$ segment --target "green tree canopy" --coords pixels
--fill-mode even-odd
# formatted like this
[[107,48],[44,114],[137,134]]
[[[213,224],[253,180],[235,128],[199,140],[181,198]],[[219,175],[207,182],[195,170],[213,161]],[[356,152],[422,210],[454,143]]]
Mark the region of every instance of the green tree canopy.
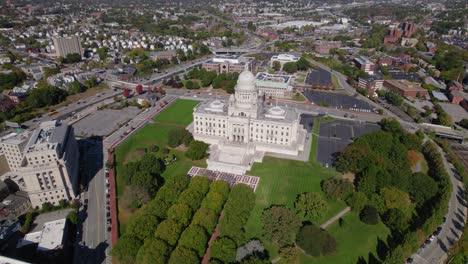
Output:
[[235,261],[236,257],[237,250],[237,246],[235,242],[231,239],[227,237],[218,237],[213,243],[211,247],[211,257],[220,260],[224,263],[231,263]]
[[184,226],[187,226],[190,222],[192,215],[192,211],[190,207],[188,205],[184,204],[174,204],[168,211],[167,213],[168,219],[172,219],[180,223]]
[[315,256],[328,255],[334,253],[336,249],[337,244],[335,239],[327,232],[314,225],[306,225],[301,228],[297,236],[297,244],[309,255]]
[[193,249],[197,254],[200,258],[204,255],[207,243],[209,239],[209,237],[204,228],[201,227],[197,225],[190,225],[182,234],[177,245],[185,247],[189,249]]
[[119,238],[116,245],[112,248],[111,255],[115,257],[120,261],[123,263],[131,263],[135,262],[136,257],[139,250],[143,243],[138,239],[135,236],[125,234]]
[[173,252],[172,253],[169,259],[169,264],[199,264],[200,262],[196,252],[190,249],[181,246],[177,246]]
[[326,202],[319,193],[310,192],[308,193],[303,193],[298,196],[294,204],[295,209],[297,213],[302,219],[309,220],[318,220],[328,208],[328,204]]
[[183,225],[174,220],[170,219],[166,219],[159,224],[156,229],[154,236],[166,242],[171,246],[175,246],[183,230]]
[[163,264],[167,263],[170,252],[167,243],[159,239],[155,238],[148,238],[140,248],[137,254],[136,258],[136,262],[140,264]]
[[280,247],[292,244],[295,240],[297,232],[301,226],[301,222],[298,216],[288,208],[281,206],[273,206],[264,210],[261,218],[263,225],[263,235],[267,240],[278,244]]

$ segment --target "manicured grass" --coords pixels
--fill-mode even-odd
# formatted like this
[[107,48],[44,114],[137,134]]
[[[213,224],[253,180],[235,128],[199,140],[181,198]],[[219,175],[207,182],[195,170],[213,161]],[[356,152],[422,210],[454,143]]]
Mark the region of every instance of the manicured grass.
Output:
[[388,228],[380,221],[377,225],[367,225],[360,221],[358,214],[352,211],[343,217],[343,224],[340,228],[338,221],[329,226],[326,230],[333,235],[337,242],[337,251],[331,256],[314,257],[303,255],[301,258],[301,263],[320,264],[333,264],[337,263],[344,264],[356,264],[359,257],[363,257],[367,261],[370,254],[372,254],[375,258],[379,258],[376,252],[377,241],[379,239],[385,242],[390,233]]
[[334,88],[341,88],[340,84],[337,78],[333,73],[332,75],[332,82],[334,86]]
[[199,101],[187,100],[178,99],[178,100],[157,116],[153,119],[158,122],[175,124],[178,125],[188,125],[192,122],[193,118],[193,110],[195,106],[199,104]]
[[[262,163],[255,163],[252,168],[247,174],[261,177],[256,192],[256,204],[248,221],[245,227],[246,231],[246,238],[261,238],[262,234],[261,215],[264,209],[272,205],[284,205],[292,209],[294,202],[299,194],[305,192],[318,192],[325,196],[321,189],[321,181],[328,178],[336,176],[338,174],[334,169],[322,167],[319,163],[315,162],[315,156],[317,145],[317,137],[312,138],[312,144],[309,162],[296,161],[270,157],[265,157]],[[344,202],[328,199],[329,208],[317,222],[320,225],[346,207]],[[277,256],[277,249],[273,244],[268,241],[262,241],[270,254],[271,260]],[[314,134],[318,134],[320,120],[315,120],[313,129]]]

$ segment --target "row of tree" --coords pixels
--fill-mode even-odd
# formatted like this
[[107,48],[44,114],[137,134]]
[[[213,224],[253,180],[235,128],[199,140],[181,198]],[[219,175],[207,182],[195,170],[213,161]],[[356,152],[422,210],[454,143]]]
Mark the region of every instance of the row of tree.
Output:
[[[145,241],[149,241],[145,247],[153,249],[154,254],[160,253],[167,256],[167,250],[163,250],[159,251],[158,248],[164,248],[157,242],[151,242],[150,238],[154,237],[154,234],[159,223],[168,218],[168,209],[177,202],[180,195],[188,186],[190,181],[188,177],[184,175],[174,175],[174,176],[167,178],[165,183],[158,191],[154,199],[140,209],[136,214],[132,216],[123,234],[119,239],[112,251],[112,255],[118,259],[121,263],[135,263],[137,254]],[[158,263],[162,262],[154,262]]]
[[211,249],[211,259],[215,260],[225,263],[235,262],[237,247],[244,244],[246,241],[244,227],[255,204],[255,195],[253,191],[249,186],[243,184],[239,184],[232,187],[231,192],[227,201],[224,206],[223,215],[219,222],[219,230],[220,236],[214,242]]

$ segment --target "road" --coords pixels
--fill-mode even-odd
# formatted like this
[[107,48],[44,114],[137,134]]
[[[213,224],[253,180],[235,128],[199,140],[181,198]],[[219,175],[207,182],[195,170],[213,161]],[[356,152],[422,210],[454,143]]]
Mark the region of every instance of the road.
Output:
[[424,249],[420,249],[414,254],[411,257],[416,264],[429,264],[444,263],[448,255],[447,254],[448,249],[459,239],[463,231],[463,227],[466,221],[467,211],[467,204],[465,199],[464,201],[464,185],[462,181],[458,179],[453,170],[453,165],[448,162],[444,152],[439,147],[438,149],[442,156],[445,169],[450,176],[450,180],[453,190],[450,198],[448,211],[445,222],[440,227],[442,228],[439,235],[428,245]]
[[110,221],[110,195],[107,194],[108,186],[106,182],[105,161],[108,160],[108,149],[123,140],[125,136],[132,133],[151,119],[155,115],[164,109],[172,102],[176,100],[176,97],[168,95],[158,102],[152,107],[142,112],[122,127],[104,139],[86,139],[81,150],[82,156],[83,171],[85,175],[83,185],[88,186],[87,190],[81,194],[81,198],[82,204],[86,204],[85,200],[87,200],[87,206],[81,207],[79,215],[82,222],[78,229],[80,230],[77,241],[81,241],[75,250],[74,264],[103,263],[111,263],[110,252],[111,234],[108,221]]

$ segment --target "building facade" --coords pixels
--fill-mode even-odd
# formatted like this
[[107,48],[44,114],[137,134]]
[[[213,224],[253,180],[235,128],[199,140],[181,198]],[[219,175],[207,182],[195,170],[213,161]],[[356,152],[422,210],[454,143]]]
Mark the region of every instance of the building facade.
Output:
[[375,71],[375,64],[368,59],[368,58],[362,56],[354,59],[355,64],[358,68],[367,73],[370,75],[374,75]]
[[263,93],[266,97],[285,98],[289,98],[293,96],[294,92],[293,75],[288,75],[270,74],[266,72],[261,72],[256,75],[256,82],[255,84],[258,90]]
[[291,54],[279,54],[271,57],[270,62],[270,67],[273,67],[274,62],[278,61],[280,64],[282,69],[285,63],[292,62],[297,62],[299,59],[299,57],[297,57]]
[[57,37],[53,38],[53,41],[56,52],[56,56],[59,57],[66,57],[66,55],[74,53],[80,54],[80,56],[83,56],[83,50],[81,44],[80,38],[77,36],[71,36],[69,37]]
[[218,74],[225,73],[233,73],[235,72],[240,73],[246,69],[250,71],[255,71],[256,65],[256,59],[251,57],[247,57],[235,56],[226,55],[224,56],[216,56],[211,60],[203,63],[202,68],[208,71],[214,71]]
[[320,54],[328,54],[330,50],[331,49],[335,48],[336,49],[341,47],[341,41],[317,41],[315,44],[314,48],[315,52],[319,53]]
[[21,167],[23,156],[23,151],[28,141],[29,136],[27,132],[21,133],[11,133],[1,138],[0,139],[0,149],[4,154],[8,164],[10,171],[17,171]]
[[46,202],[56,205],[63,199],[68,200],[75,198],[78,188],[78,178],[79,156],[78,145],[75,139],[72,127],[55,121],[50,121],[41,123],[39,128],[34,131],[25,148],[22,164],[18,171],[23,178],[25,185],[33,207],[39,207]]
[[304,150],[306,131],[300,124],[300,114],[294,109],[275,106],[265,107],[262,94],[255,85],[255,77],[250,71],[245,71],[240,74],[235,90],[235,94],[230,97],[228,101],[215,100],[203,102],[194,109],[193,134],[195,139],[211,144],[210,157],[208,161],[208,168],[213,170],[242,173],[250,169],[254,161],[261,161],[265,152],[278,153],[289,155],[297,155]]

